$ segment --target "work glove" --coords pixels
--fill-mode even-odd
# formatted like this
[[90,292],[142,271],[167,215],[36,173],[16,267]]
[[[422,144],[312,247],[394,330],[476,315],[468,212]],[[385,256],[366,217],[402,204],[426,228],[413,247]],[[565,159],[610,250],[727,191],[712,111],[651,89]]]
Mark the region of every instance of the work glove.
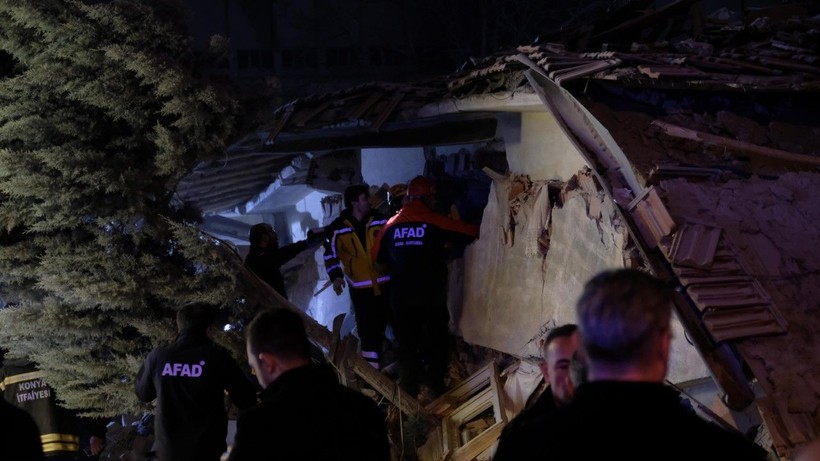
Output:
[[337,295],[341,295],[343,291],[345,284],[344,280],[341,278],[335,278],[333,281],[333,288],[334,290]]

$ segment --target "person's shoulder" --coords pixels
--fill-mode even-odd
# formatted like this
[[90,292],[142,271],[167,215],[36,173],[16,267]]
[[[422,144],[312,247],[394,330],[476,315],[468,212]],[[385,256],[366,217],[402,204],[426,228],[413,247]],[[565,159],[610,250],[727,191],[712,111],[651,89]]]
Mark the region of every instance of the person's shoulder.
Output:
[[160,345],[151,350],[147,355],[147,359],[158,359],[163,358],[173,353],[176,348],[176,342],[171,342],[169,343]]

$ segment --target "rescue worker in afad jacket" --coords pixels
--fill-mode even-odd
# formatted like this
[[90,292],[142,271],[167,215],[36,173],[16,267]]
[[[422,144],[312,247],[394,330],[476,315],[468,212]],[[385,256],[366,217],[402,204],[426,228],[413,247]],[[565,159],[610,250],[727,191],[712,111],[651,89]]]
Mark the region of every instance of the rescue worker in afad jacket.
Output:
[[390,318],[389,303],[389,276],[375,269],[370,258],[370,253],[377,234],[386,221],[386,217],[376,214],[370,207],[368,186],[363,185],[353,185],[346,189],[344,195],[345,208],[339,217],[332,222],[328,229],[332,234],[325,244],[324,260],[325,267],[337,295],[342,295],[346,279],[348,285],[359,337],[361,344],[361,355],[373,366],[378,369],[385,336],[385,330]]
[[198,302],[181,307],[177,312],[177,327],[179,333],[174,343],[156,348],[146,358],[136,377],[135,390],[140,401],[149,402],[156,399],[155,441],[154,445],[157,461],[219,461],[226,448],[228,418],[225,406],[225,392],[241,411],[256,404],[256,388],[245,375],[228,351],[214,343],[210,336],[214,333],[216,307]]
[[388,221],[376,239],[371,255],[378,265],[387,265],[391,280],[391,301],[398,352],[400,383],[405,390],[413,396],[417,395],[422,383],[428,386],[433,395],[439,395],[447,391],[444,381],[448,363],[449,325],[449,312],[446,304],[448,273],[446,262],[448,252],[446,245],[453,243],[470,243],[478,236],[479,227],[449,218],[433,211],[436,189],[432,180],[419,176],[409,181],[404,205],[399,212]]
[[80,443],[76,418],[72,412],[59,406],[54,391],[45,380],[45,373],[37,369],[34,363],[22,359],[6,360],[0,373],[0,384],[5,400],[15,406],[26,411],[34,420],[39,431],[43,452],[48,460],[73,460],[78,459],[80,448]]

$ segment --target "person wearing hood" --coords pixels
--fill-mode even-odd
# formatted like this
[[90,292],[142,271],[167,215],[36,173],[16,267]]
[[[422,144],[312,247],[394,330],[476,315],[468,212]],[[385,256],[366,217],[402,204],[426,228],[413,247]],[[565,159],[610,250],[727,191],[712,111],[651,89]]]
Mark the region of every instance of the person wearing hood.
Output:
[[280,271],[282,266],[302,252],[321,243],[324,238],[323,234],[312,229],[307,232],[307,239],[288,244],[280,247],[278,235],[271,225],[266,223],[259,223],[252,226],[249,233],[250,248],[244,262],[245,266],[270,286],[283,297],[287,300],[287,294],[283,277]]

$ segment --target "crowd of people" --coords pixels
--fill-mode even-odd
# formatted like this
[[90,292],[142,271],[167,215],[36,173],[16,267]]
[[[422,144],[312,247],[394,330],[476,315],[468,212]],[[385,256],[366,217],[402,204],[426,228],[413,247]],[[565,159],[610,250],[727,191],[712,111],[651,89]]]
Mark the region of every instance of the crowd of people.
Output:
[[[602,272],[587,282],[576,305],[577,322],[552,329],[543,341],[541,369],[547,388],[504,428],[497,446],[494,461],[537,459],[649,459],[764,460],[767,453],[748,439],[701,418],[683,403],[679,394],[664,384],[670,354],[672,297],[666,283],[638,269],[621,269]],[[371,398],[340,384],[333,366],[311,359],[311,345],[301,315],[285,307],[261,310],[245,329],[248,370],[212,341],[216,307],[193,303],[177,310],[177,341],[150,352],[136,377],[136,395],[144,402],[156,401],[154,457],[160,461],[217,461],[225,454],[227,431],[226,394],[240,411],[229,460],[391,460],[385,414]],[[278,267],[301,251],[324,242],[326,269],[337,295],[348,285],[363,357],[378,369],[388,323],[392,325],[398,345],[399,384],[413,396],[425,385],[434,395],[445,393],[448,350],[447,245],[468,243],[478,237],[478,227],[435,212],[436,183],[419,176],[393,194],[395,208],[389,217],[370,210],[368,187],[352,186],[344,194],[345,209],[323,234],[280,248],[276,234],[268,224],[253,226],[247,265],[283,296],[287,293]],[[13,430],[1,432],[0,459],[14,461],[42,460],[60,433],[32,420],[32,410],[16,404],[8,395],[0,407],[2,421],[14,421]],[[3,388],[23,381],[6,373]]]

